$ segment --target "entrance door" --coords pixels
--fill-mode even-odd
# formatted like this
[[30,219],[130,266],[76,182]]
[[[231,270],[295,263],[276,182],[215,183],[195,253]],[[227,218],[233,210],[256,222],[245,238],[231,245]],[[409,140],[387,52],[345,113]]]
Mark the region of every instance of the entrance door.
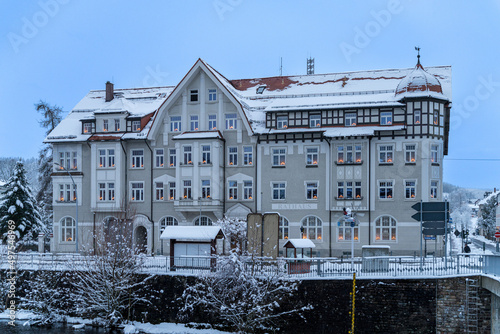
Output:
[[146,228],[142,226],[138,226],[135,231],[135,242],[136,250],[140,253],[146,253],[147,251],[147,232]]

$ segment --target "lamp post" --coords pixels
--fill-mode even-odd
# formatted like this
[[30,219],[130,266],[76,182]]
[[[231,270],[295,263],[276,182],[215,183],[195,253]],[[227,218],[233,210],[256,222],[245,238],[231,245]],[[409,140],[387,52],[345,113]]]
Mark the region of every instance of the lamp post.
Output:
[[61,168],[60,169],[64,170],[70,176],[75,192],[76,215],[75,226],[75,240],[76,244],[75,245],[76,249],[76,253],[80,252],[79,251],[78,244],[78,206],[77,189],[76,184],[71,174],[65,167],[60,164],[56,162],[53,163]]

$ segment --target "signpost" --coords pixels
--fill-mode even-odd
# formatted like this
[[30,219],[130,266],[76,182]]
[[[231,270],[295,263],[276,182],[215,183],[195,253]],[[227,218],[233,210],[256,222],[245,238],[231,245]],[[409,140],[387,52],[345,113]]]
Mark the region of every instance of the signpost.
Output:
[[495,235],[496,241],[496,251],[498,254],[499,250],[499,245],[500,231],[498,230],[497,230],[494,235]]
[[443,235],[445,242],[445,268],[447,265],[447,227],[449,206],[449,202],[425,202],[421,201],[413,205],[412,208],[418,212],[411,216],[414,220],[420,221],[421,227],[420,248],[421,266],[423,265],[422,248],[422,241],[423,237],[432,236]]

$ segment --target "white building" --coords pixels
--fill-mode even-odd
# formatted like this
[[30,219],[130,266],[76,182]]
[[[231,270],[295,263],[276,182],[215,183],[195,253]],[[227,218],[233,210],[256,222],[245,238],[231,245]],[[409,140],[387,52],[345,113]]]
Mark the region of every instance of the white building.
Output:
[[[394,254],[412,255],[420,249],[419,222],[413,221],[411,205],[419,201],[442,201],[443,156],[447,154],[451,97],[451,66],[423,68],[419,62],[415,68],[228,80],[200,58],[176,86],[138,89],[115,89],[108,83],[105,91],[91,91],[45,140],[54,145],[54,160],[66,168],[54,165],[54,249],[59,252],[75,251],[75,197],[79,208],[78,226],[80,247],[90,247],[92,233],[113,217],[120,218],[125,210],[133,213],[135,242],[151,252],[167,254],[170,247],[158,237],[166,225],[207,225],[224,216],[245,218],[248,213],[280,212],[280,245],[288,238],[307,238],[314,241],[316,256],[339,256],[350,250],[353,237],[357,254],[363,245],[389,245]],[[339,221],[346,206],[356,213],[360,224],[352,229]],[[76,184],[74,188],[66,170],[73,176]]]

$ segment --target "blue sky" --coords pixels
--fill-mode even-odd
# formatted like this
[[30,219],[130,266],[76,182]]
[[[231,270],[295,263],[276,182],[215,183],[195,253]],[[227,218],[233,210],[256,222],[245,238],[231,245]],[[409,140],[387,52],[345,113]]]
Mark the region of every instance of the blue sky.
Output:
[[202,58],[230,79],[279,75],[280,56],[283,60],[283,75],[305,74],[307,57],[315,57],[315,73],[326,73],[359,70],[414,67],[416,60],[415,46],[420,46],[423,66],[451,65],[453,73],[453,101],[449,155],[445,159],[444,181],[465,187],[484,188],[500,187],[500,68],[499,64],[500,0],[470,1],[412,1],[408,0],[362,1],[262,1],[258,0],[114,1],[41,0],[37,1],[0,1],[0,112],[4,125],[0,135],[0,156],[36,157],[44,139],[44,130],[37,125],[40,117],[34,110],[34,104],[41,99],[69,111],[91,89],[104,89],[104,83],[109,80],[118,88],[123,88],[177,84],[198,58]]

